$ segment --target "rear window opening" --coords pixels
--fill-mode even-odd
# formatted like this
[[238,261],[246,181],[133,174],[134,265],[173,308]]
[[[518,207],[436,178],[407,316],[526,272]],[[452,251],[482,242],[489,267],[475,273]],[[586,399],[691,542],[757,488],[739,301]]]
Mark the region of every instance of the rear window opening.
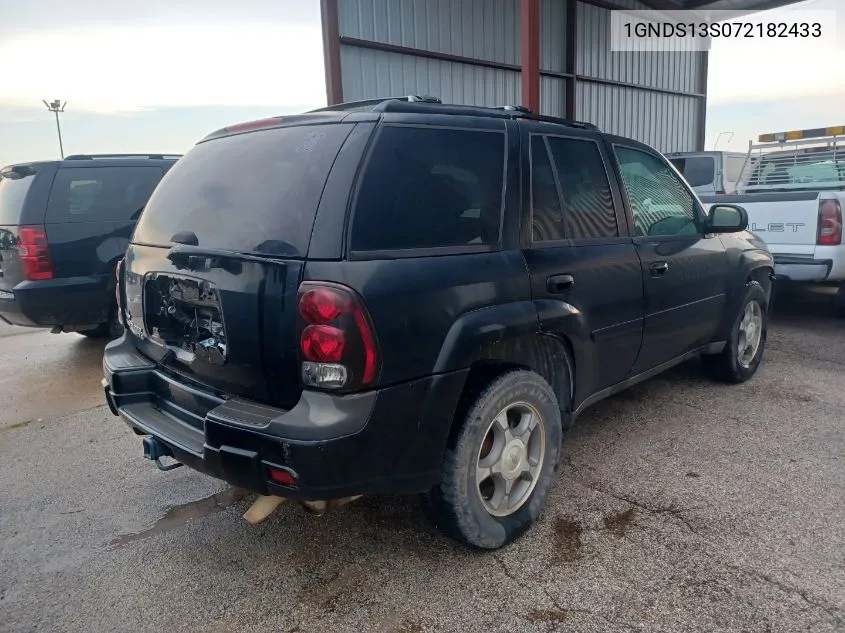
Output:
[[151,198],[135,230],[133,241],[140,244],[171,247],[175,235],[184,232],[194,233],[198,247],[272,256],[304,257],[307,252],[316,211],[333,162],[353,126],[349,124],[322,124],[285,127],[244,133],[201,142],[180,159],[163,179]]
[[22,223],[22,213],[27,194],[36,176],[36,172],[33,168],[23,167],[17,167],[0,170],[0,225],[18,225]]

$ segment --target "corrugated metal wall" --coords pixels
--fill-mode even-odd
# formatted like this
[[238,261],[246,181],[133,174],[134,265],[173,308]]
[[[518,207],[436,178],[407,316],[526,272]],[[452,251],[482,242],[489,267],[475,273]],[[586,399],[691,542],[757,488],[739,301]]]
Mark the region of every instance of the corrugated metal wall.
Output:
[[650,92],[634,88],[579,82],[576,96],[578,119],[593,123],[606,132],[634,138],[653,146],[663,152],[696,150],[698,141],[698,102],[696,98]]
[[[518,0],[339,0],[339,28],[341,36],[372,41],[515,66],[519,64],[519,35]],[[520,104],[520,76],[518,71],[484,67],[348,46],[341,46],[344,100],[350,101],[389,95],[427,94],[439,97],[445,102],[482,105]]]
[[437,96],[444,102],[468,105],[489,105],[518,104],[520,100],[520,75],[515,72],[386,52],[345,46],[341,50],[341,62],[344,69],[354,68],[354,72],[344,72],[343,81],[344,100],[353,101],[382,96],[399,96],[413,94]]
[[[445,102],[484,105],[516,104],[521,102],[520,65],[519,0],[338,0],[340,36],[504,65],[511,68],[495,68],[343,44],[340,49],[344,100],[349,101],[391,95],[428,94],[440,97]],[[588,78],[645,87],[669,92],[704,93],[706,89],[701,83],[703,55],[698,53],[625,53],[609,51],[609,10],[577,2],[576,118],[598,124],[602,129],[641,140],[663,151],[698,150],[701,111],[699,98],[592,81]],[[567,68],[566,52],[567,0],[541,0],[541,71],[564,73]],[[541,76],[541,113],[565,117],[567,79],[546,74]],[[645,8],[638,0],[614,0],[619,4],[631,8]]]
[[466,57],[515,65],[519,65],[519,0],[340,0],[338,4],[340,35],[350,37]]
[[703,87],[698,85],[702,56],[696,53],[662,52],[628,53],[610,51],[610,11],[579,2],[577,6],[577,39],[578,45],[576,71],[579,75],[611,80],[667,90],[690,92],[704,92]]
[[667,91],[687,93],[705,93],[706,86],[701,85],[703,53],[657,52],[640,53],[614,52],[610,50],[610,10],[578,2],[577,7],[577,39],[576,72],[579,77],[576,93],[576,113],[578,119],[596,124],[604,131],[631,137],[651,145],[664,152],[693,150],[698,149],[701,112],[699,97],[669,94],[625,86],[611,85],[581,80],[581,76]]

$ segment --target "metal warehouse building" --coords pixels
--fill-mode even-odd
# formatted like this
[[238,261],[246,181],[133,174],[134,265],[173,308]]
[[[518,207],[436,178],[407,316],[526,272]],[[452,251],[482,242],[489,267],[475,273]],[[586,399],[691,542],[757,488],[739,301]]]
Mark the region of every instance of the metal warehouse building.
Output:
[[760,10],[788,4],[796,0],[509,0],[321,0],[328,104],[410,94],[438,96],[443,102],[480,105],[522,104],[540,113],[596,123],[602,130],[636,138],[664,152],[703,149],[706,111],[707,56],[706,52],[610,52],[610,9]]

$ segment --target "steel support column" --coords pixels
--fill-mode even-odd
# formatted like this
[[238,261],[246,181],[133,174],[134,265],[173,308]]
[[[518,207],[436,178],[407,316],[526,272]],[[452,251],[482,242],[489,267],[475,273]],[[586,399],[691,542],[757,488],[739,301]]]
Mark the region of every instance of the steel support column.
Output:
[[327,100],[328,105],[335,105],[343,102],[343,96],[340,51],[340,41],[338,11],[338,0],[321,0],[321,15]]
[[540,0],[521,0],[520,28],[521,46],[521,79],[522,105],[535,112],[540,112]]
[[565,45],[565,69],[569,77],[566,81],[565,106],[565,118],[572,120],[577,120],[577,63],[577,0],[566,0],[566,22]]

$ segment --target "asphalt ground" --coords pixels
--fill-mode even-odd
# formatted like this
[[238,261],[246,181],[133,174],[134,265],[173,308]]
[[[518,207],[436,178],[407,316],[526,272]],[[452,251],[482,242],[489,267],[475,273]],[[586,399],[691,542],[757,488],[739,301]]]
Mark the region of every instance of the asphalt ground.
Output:
[[565,437],[564,458],[546,510],[535,528],[511,546],[493,553],[470,552],[446,539],[430,525],[416,497],[365,498],[318,518],[285,504],[266,523],[253,528],[241,518],[252,499],[186,468],[163,474],[141,457],[140,441],[104,407],[100,386],[102,341],[0,326],[0,632],[32,631],[328,632],[422,633],[426,631],[497,632],[605,631],[824,632],[845,630],[845,322],[829,316],[826,298],[810,293],[781,298],[770,328],[767,354],[756,378],[741,386],[709,383],[696,360],[590,408]]

